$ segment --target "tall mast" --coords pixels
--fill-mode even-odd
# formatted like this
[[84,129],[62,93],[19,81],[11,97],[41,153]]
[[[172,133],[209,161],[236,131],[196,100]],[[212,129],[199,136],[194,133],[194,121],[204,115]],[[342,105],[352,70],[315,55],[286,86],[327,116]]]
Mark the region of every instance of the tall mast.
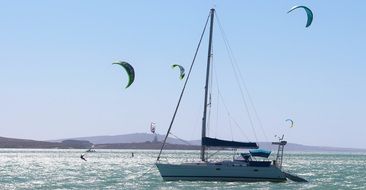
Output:
[[212,51],[211,53],[212,47],[212,41],[213,27],[214,15],[215,9],[212,8],[210,12],[210,31],[209,35],[208,54],[207,62],[206,79],[205,88],[204,105],[204,109],[202,121],[202,129],[201,148],[201,160],[204,161],[206,160],[205,155],[205,147],[202,142],[203,142],[203,140],[206,136],[206,126],[207,122],[206,119],[207,113],[208,97],[208,93],[209,77],[211,60]]

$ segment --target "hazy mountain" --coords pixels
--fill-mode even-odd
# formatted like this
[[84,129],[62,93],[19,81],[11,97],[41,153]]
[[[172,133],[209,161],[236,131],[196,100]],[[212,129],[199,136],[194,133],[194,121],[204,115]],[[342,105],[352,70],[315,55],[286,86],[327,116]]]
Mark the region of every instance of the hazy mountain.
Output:
[[[20,139],[0,137],[0,148],[52,148],[67,149],[71,148],[86,149],[90,148],[93,143],[96,149],[100,148],[103,149],[160,149],[163,139],[163,135],[156,135],[158,141],[155,141],[155,135],[144,133],[136,133],[132,134],[109,136],[105,136],[83,137],[68,139],[56,140],[51,142]],[[327,152],[366,152],[366,149],[345,148],[316,146],[309,146],[291,143],[288,143],[285,148],[285,151],[290,151]],[[199,150],[200,140],[188,141],[181,140],[174,138],[168,138],[168,144],[166,145],[166,149],[188,150]],[[260,142],[258,143],[261,148],[276,151],[277,147],[268,142]]]
[[[366,152],[366,149],[348,148],[336,147],[316,146],[310,146],[292,143],[288,143],[285,147],[284,151],[292,151],[311,152]],[[272,145],[271,142],[260,142],[257,144],[261,147],[259,148],[268,149],[273,151],[277,151],[278,146],[276,145]]]
[[[146,141],[148,142],[132,143],[125,143],[105,144],[98,144],[93,147],[96,149],[136,149],[155,150],[159,150],[162,146],[162,142],[154,142]],[[164,146],[165,151],[166,150],[200,150],[200,146],[194,145],[171,144],[169,144],[169,143]]]
[[92,144],[90,142],[86,141],[71,140],[67,140],[60,142],[53,142],[37,141],[33,140],[21,139],[10,138],[0,137],[0,148],[47,148],[45,149],[54,148],[66,149],[71,148],[90,148]]
[[[135,134],[115,135],[99,136],[83,137],[79,137],[66,139],[54,140],[49,141],[52,142],[60,142],[64,140],[86,140],[94,144],[105,144],[126,143],[140,143],[150,141],[154,141],[155,136],[154,134],[142,133],[133,133]],[[175,138],[168,137],[167,142],[171,144],[188,144],[183,141]],[[165,136],[158,134],[156,134],[157,140],[158,141],[162,142],[163,141]],[[198,144],[195,145],[199,145],[200,141]]]
[[[131,148],[146,147],[146,149],[156,149],[148,146],[160,147],[155,144],[148,144],[138,145],[138,143],[143,143],[150,142],[154,141],[155,135],[146,133],[135,133],[133,134],[118,135],[108,136],[98,136],[86,137],[70,138],[73,140],[84,140],[89,141],[94,144],[98,144],[97,148],[98,147],[102,148]],[[315,146],[310,146],[292,143],[288,143],[285,147],[285,151],[307,151],[311,152],[312,151],[349,152],[366,152],[366,149],[346,148],[333,147]],[[195,146],[200,145],[200,140],[185,141],[174,138],[169,137],[167,141],[169,144],[184,145],[190,145]],[[265,149],[276,150],[278,146],[271,145],[271,142],[258,142],[259,146]],[[164,137],[163,135],[157,135],[157,140],[161,142],[163,141]],[[195,149],[198,147],[194,147],[179,146],[183,149]],[[56,140],[52,142],[59,142],[66,139]]]

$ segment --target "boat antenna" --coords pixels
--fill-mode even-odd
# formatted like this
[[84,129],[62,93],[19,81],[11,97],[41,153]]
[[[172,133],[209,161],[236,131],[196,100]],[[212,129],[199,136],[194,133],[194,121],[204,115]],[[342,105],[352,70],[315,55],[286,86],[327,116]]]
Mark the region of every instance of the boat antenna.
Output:
[[161,154],[164,147],[165,146],[168,135],[170,134],[171,128],[174,122],[178,109],[183,95],[189,78],[195,61],[201,44],[204,34],[206,30],[207,26],[211,13],[210,14],[207,18],[203,31],[200,37],[200,39],[195,52],[190,68],[187,76],[182,90],[176,107],[171,121],[167,132],[163,141],[163,143],[160,150],[159,154],[157,158],[157,161],[161,160],[160,159]]
[[209,80],[210,66],[212,54],[212,41],[213,29],[213,25],[215,9],[213,7],[210,11],[210,31],[209,35],[208,54],[207,62],[206,79],[205,88],[204,105],[204,109],[202,123],[202,129],[201,148],[201,160],[203,161],[207,160],[205,158],[205,151],[206,147],[203,144],[203,140],[206,136],[206,126],[207,122],[206,119],[207,115],[208,97],[208,88]]

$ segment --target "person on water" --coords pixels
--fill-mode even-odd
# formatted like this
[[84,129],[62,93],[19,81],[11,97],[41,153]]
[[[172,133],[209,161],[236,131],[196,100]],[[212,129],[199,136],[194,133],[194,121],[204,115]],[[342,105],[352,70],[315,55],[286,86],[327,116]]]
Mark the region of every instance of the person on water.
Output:
[[84,158],[84,154],[81,154],[80,158],[85,161],[88,161]]

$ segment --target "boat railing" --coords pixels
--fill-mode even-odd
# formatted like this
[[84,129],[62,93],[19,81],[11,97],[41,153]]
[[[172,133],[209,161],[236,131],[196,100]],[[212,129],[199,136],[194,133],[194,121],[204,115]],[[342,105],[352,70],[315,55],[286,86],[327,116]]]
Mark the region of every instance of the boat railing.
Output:
[[282,169],[283,155],[284,147],[287,143],[287,141],[282,141],[283,137],[278,141],[280,142],[272,142],[273,145],[278,145],[277,153],[276,158],[277,159],[273,160],[273,165],[274,165],[279,168]]

